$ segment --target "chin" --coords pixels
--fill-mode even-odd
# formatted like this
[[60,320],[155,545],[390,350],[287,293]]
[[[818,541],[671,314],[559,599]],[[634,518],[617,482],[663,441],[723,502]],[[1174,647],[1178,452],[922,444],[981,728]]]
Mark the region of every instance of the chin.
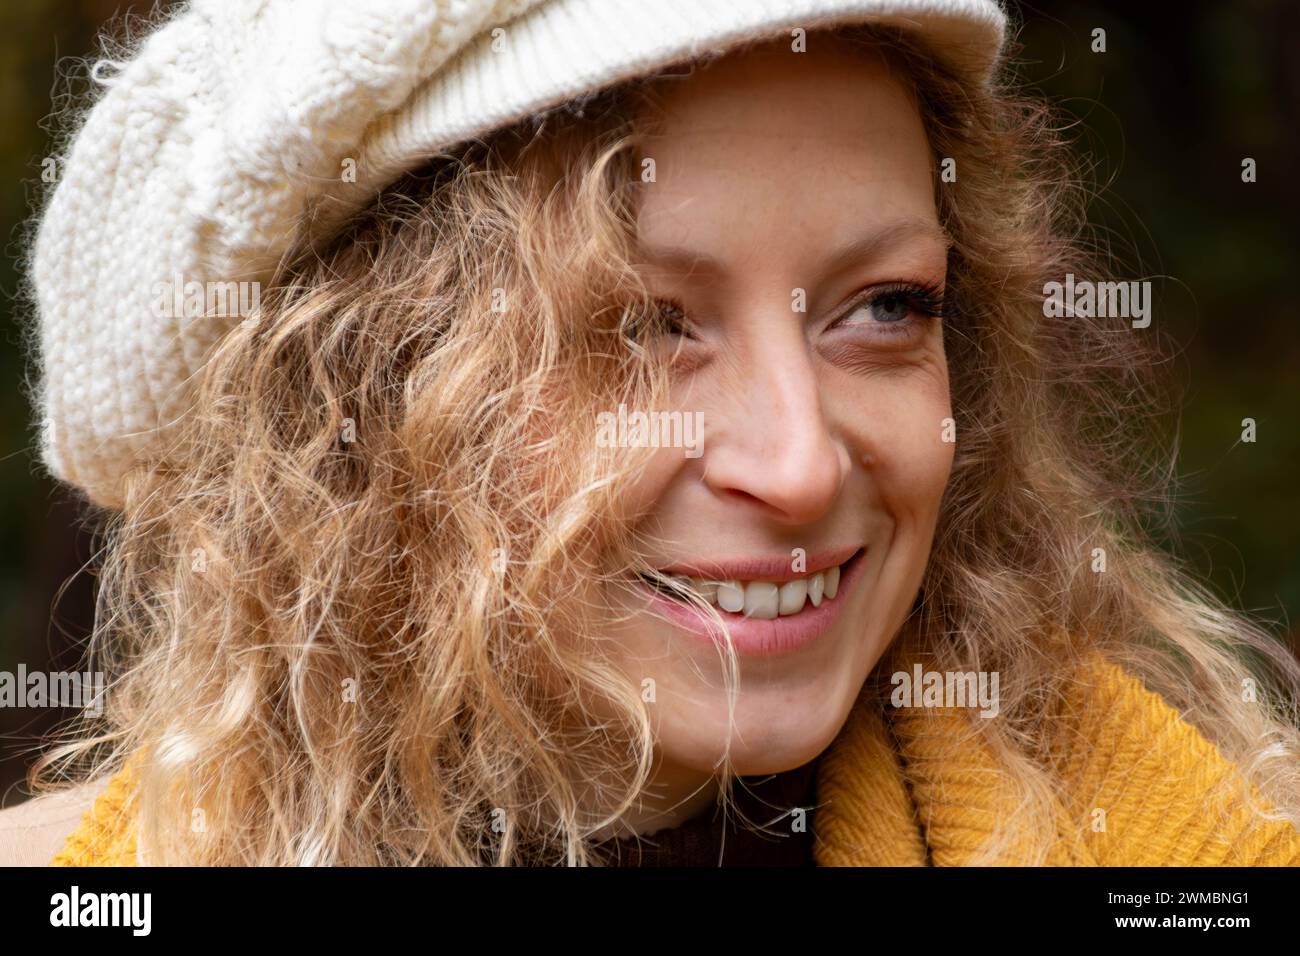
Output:
[[[832,743],[853,700],[831,700],[824,696],[807,696],[807,705],[791,708],[787,694],[757,697],[746,701],[738,701],[729,757],[732,772],[740,777],[778,773],[801,766],[817,758]],[[720,769],[728,732],[725,701],[720,694],[716,705],[704,713],[675,715],[673,726],[660,738],[664,753],[679,763],[707,773]]]

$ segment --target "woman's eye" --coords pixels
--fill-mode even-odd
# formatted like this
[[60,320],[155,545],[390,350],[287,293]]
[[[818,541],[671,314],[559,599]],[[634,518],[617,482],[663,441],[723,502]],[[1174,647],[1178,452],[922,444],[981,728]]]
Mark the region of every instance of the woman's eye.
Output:
[[669,301],[660,303],[660,313],[664,331],[669,334],[686,334],[688,330],[686,317],[683,309],[675,302]]
[[676,335],[688,338],[695,338],[690,332],[689,323],[680,304],[672,300],[657,300],[645,316],[633,324],[630,331],[631,337],[642,340],[653,337]]
[[890,332],[916,327],[923,317],[941,317],[944,313],[943,293],[941,289],[924,286],[905,285],[876,291],[846,312],[834,325],[845,325],[891,327]]
[[871,321],[885,323],[894,323],[904,321],[908,318],[913,310],[912,302],[906,294],[897,292],[880,295],[861,303],[848,314],[846,321],[854,321],[860,314],[864,318],[857,321]]

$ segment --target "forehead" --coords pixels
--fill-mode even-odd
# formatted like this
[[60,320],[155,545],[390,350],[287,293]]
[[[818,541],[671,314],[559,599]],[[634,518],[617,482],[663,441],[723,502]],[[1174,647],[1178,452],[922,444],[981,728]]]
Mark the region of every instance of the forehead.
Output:
[[805,53],[793,53],[785,40],[727,55],[683,75],[664,78],[653,86],[641,114],[653,124],[644,137],[641,157],[654,160],[654,181],[643,184],[638,207],[638,234],[644,242],[732,248],[782,232],[807,239],[810,233],[843,234],[875,221],[917,220],[935,222],[933,163],[922,120],[904,77],[877,53],[855,50],[841,43],[820,42],[814,34]]

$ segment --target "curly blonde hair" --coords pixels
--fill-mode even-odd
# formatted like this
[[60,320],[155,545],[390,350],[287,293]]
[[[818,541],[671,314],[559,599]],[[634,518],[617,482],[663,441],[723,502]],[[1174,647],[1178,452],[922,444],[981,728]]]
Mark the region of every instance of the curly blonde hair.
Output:
[[[106,715],[45,755],[36,775],[104,770],[139,754],[140,847],[150,863],[544,865],[596,863],[591,834],[630,806],[649,780],[654,744],[645,703],[607,655],[583,580],[614,583],[641,567],[638,540],[618,503],[645,461],[636,450],[611,453],[591,441],[596,412],[617,406],[658,407],[668,383],[634,332],[654,308],[633,267],[641,82],[626,84],[446,153],[387,189],[343,234],[322,245],[304,234],[264,291],[259,312],[219,341],[197,384],[197,400],[172,446],[131,473],[122,512],[103,515],[104,559],[91,655],[113,678]],[[990,90],[965,86],[910,34],[871,26],[838,31],[869,55],[885,54],[910,83],[931,141],[940,218],[952,237],[944,330],[960,439],[922,592],[900,636],[869,680],[865,696],[885,700],[894,655],[922,647],[942,669],[1001,673],[1001,719],[974,721],[1024,797],[1015,819],[1002,819],[978,862],[1000,862],[1014,839],[1021,863],[1041,862],[1056,834],[1049,807],[1059,785],[1042,741],[1083,652],[1095,650],[1129,669],[1189,718],[1292,821],[1300,824],[1300,665],[1268,631],[1219,603],[1151,542],[1150,526],[1171,499],[1167,453],[1150,445],[1152,419],[1164,411],[1156,349],[1143,335],[1100,319],[1044,320],[1043,283],[1065,275],[1102,276],[1116,268],[1085,218],[1090,191],[1054,108],[1022,92],[1009,56]],[[594,788],[611,812],[596,820],[585,814]],[[940,182],[940,159],[956,159],[957,181]],[[1090,570],[1095,548],[1107,557],[1105,574]]]

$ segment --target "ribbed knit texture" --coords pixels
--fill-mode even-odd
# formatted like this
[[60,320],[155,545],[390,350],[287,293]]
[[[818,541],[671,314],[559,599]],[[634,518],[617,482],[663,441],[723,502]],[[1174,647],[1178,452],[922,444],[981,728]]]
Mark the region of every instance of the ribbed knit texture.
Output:
[[[1239,770],[1166,702],[1123,669],[1094,655],[1082,667],[1064,714],[1053,725],[1052,753],[1070,799],[1057,807],[1057,836],[1047,863],[1064,866],[1300,866],[1300,831],[1285,821],[1254,820],[1246,804]],[[816,807],[810,819],[815,863],[820,866],[954,866],[967,864],[997,821],[1010,815],[1018,803],[1009,778],[972,734],[968,714],[930,707],[882,712],[861,700],[831,746],[816,762]],[[130,769],[117,774],[52,863],[67,866],[136,865],[132,824]],[[1015,846],[996,862],[1014,866],[1023,862]],[[1265,808],[1270,806],[1252,786],[1249,796]],[[1094,827],[1097,809],[1105,812],[1105,828]]]
[[[158,454],[191,404],[194,381],[217,342],[246,316],[222,299],[217,284],[265,282],[303,224],[311,240],[327,238],[396,178],[457,144],[684,59],[804,29],[873,21],[910,29],[972,84],[984,82],[1002,46],[1006,19],[995,0],[387,0],[193,0],[141,41],[130,60],[102,73],[106,88],[57,162],[59,180],[41,212],[31,259],[39,331],[41,458],[54,476],[80,488],[93,502],[116,509],[124,504],[123,478],[132,465]],[[181,293],[193,283],[206,293],[187,306]],[[181,296],[180,315],[166,304]]]
[[134,782],[130,765],[112,777],[78,827],[69,837],[61,851],[51,860],[53,866],[137,866],[137,845],[134,824]]

